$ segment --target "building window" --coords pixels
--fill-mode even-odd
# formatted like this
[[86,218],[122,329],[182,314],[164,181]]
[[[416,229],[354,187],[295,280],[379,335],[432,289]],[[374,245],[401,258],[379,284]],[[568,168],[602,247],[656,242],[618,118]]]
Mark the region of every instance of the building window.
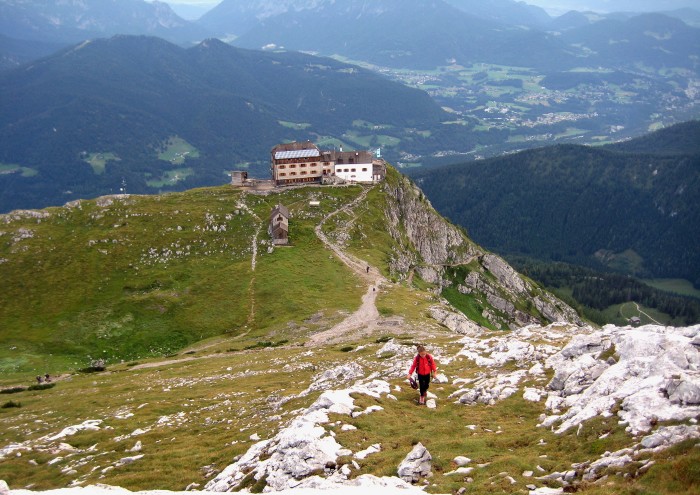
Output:
[[295,176],[296,174],[296,172],[292,172],[291,171],[290,176]]
[[307,173],[307,171],[303,170],[305,171],[301,171],[300,174],[301,175],[306,175]]
[[282,177],[286,176],[286,173],[280,173],[279,176]]
[[281,165],[279,165],[279,169],[285,169],[285,165],[283,164]]
[[362,168],[362,172],[366,172],[369,170],[366,168]]
[[357,169],[353,168],[352,167],[351,172],[356,172],[356,170]]
[[289,168],[296,168],[296,164],[291,164],[290,163]]
[[307,164],[305,163],[303,163],[301,164],[300,165],[301,168],[306,168],[307,166]]

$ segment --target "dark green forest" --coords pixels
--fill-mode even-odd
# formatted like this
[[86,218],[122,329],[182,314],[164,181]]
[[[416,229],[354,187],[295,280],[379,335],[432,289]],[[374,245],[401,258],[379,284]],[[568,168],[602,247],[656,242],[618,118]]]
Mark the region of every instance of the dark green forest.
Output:
[[561,262],[543,262],[522,257],[509,257],[508,261],[520,272],[536,281],[565,300],[589,320],[601,325],[609,322],[602,312],[611,306],[627,302],[636,302],[648,308],[653,308],[669,316],[673,323],[679,325],[692,325],[700,322],[700,300],[666,292],[653,288],[631,276],[617,273],[602,272],[583,267]]
[[700,123],[696,121],[673,127],[627,143],[606,148],[569,145],[562,145],[525,151],[498,158],[414,172],[413,177],[437,210],[457,224],[466,228],[473,240],[502,255],[521,255],[547,261],[563,261],[598,269],[612,269],[638,277],[683,278],[700,287],[700,205],[700,154],[696,151],[700,140]]
[[[428,138],[415,130],[437,128],[447,114],[424,92],[391,81],[375,73],[328,59],[297,53],[272,53],[236,48],[217,40],[207,40],[187,50],[157,38],[138,36],[117,36],[83,43],[18,69],[0,75],[0,211],[58,205],[73,200],[118,192],[125,181],[129,193],[157,193],[162,190],[181,190],[203,185],[217,185],[227,182],[226,172],[245,166],[253,176],[266,177],[270,150],[276,143],[294,140],[332,140],[343,145],[343,135],[354,130],[361,135],[364,126],[382,125],[382,133],[398,140],[411,140],[416,150],[433,149],[435,142],[454,142],[457,133],[468,133],[467,127],[451,126]],[[193,172],[175,185],[150,187],[148,181],[179,168],[157,157],[163,143],[176,135],[198,151],[198,158],[188,158],[186,165]],[[119,158],[108,161],[99,175],[82,157],[93,153],[108,153]],[[30,175],[12,172],[20,167],[34,171]]]

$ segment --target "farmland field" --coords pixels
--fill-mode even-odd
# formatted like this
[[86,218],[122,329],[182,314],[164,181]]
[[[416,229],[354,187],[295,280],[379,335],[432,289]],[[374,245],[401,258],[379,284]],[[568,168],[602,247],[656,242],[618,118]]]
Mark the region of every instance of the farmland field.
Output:
[[176,165],[180,165],[185,162],[188,158],[195,158],[199,157],[199,151],[182,138],[176,136],[170,138],[164,145],[164,149],[158,153],[158,158]]
[[[643,67],[634,72],[621,69],[583,67],[557,73],[543,73],[530,68],[477,63],[468,66],[452,65],[430,70],[393,69],[337,57],[343,61],[353,63],[381,73],[406,85],[425,91],[453,116],[445,125],[463,125],[474,133],[475,145],[466,159],[484,158],[529,147],[566,142],[581,144],[603,144],[615,142],[698,116],[698,100],[691,95],[700,82],[692,73],[672,70],[658,71]],[[365,125],[369,132],[361,136],[349,130],[346,138],[356,144],[376,143],[378,129]],[[411,163],[429,164],[432,160],[417,156],[413,159],[401,160],[404,167]],[[503,138],[495,141],[490,136],[496,131]],[[446,155],[449,150],[432,154],[438,158]],[[398,144],[390,142],[381,145],[391,147]]]

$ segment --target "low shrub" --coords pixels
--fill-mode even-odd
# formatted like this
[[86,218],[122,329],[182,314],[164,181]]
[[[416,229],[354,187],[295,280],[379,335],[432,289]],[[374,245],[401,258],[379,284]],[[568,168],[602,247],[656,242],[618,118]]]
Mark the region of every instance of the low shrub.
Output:
[[106,367],[106,363],[104,359],[100,358],[96,359],[91,359],[90,366],[78,370],[83,373],[91,373],[105,371]]
[[27,387],[21,387],[17,386],[19,387],[14,387],[0,390],[0,394],[12,394],[22,392],[28,389],[25,388]]
[[93,373],[105,371],[105,369],[106,368],[89,366],[89,367],[82,368],[78,370],[81,373]]

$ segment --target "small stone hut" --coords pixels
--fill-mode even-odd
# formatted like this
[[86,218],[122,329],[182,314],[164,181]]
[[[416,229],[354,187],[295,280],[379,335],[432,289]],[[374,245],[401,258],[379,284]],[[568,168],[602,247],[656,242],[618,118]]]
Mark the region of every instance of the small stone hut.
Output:
[[287,207],[278,204],[273,209],[270,216],[269,232],[274,245],[287,245],[289,242],[289,211]]
[[248,178],[248,171],[231,171],[231,185],[236,186],[243,186],[247,182]]

